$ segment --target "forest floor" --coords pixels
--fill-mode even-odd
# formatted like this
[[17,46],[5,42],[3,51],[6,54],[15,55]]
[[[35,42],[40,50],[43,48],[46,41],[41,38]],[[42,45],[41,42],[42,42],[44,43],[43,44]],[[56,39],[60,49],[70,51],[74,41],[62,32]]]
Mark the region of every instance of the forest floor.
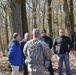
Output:
[[[0,75],[11,75],[11,71],[10,71],[6,69],[5,68],[6,64],[8,63],[7,58],[6,56],[2,56],[2,53],[0,51]],[[71,71],[71,75],[76,75],[76,59],[73,54],[70,54],[70,63]],[[53,55],[52,60],[53,67],[55,71],[55,75],[57,75],[57,70],[58,66],[57,61],[57,56],[55,55]],[[63,64],[63,75],[67,75],[65,73],[65,66]],[[19,75],[23,75],[23,71],[20,71]]]

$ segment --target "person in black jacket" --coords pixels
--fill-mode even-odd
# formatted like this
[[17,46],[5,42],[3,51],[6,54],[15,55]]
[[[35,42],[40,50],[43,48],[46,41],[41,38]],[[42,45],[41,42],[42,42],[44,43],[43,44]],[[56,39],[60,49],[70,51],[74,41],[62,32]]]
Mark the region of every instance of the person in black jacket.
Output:
[[[23,58],[24,62],[26,58],[24,55],[23,50],[24,46],[26,43],[26,42],[30,40],[30,34],[29,33],[25,33],[24,38],[24,39],[20,41],[21,48],[22,50]],[[27,65],[25,63],[25,61],[23,65],[24,71],[23,75],[28,75]]]
[[[46,31],[47,30],[43,29],[41,35],[40,40],[45,41],[48,45],[50,49],[52,48],[52,44],[53,44],[52,40],[48,35],[47,37]],[[50,75],[54,75],[54,70],[52,66],[52,61],[50,59],[50,64],[48,70],[50,73]]]
[[66,71],[66,75],[71,75],[70,71],[69,58],[69,52],[71,51],[72,47],[72,43],[69,37],[65,36],[65,30],[61,28],[60,30],[59,28],[59,36],[55,38],[53,43],[54,53],[57,54],[58,60],[58,75],[62,75],[62,71],[63,61],[65,62]]
[[75,59],[76,57],[76,24],[74,27],[74,31],[72,35],[72,43],[74,51]]

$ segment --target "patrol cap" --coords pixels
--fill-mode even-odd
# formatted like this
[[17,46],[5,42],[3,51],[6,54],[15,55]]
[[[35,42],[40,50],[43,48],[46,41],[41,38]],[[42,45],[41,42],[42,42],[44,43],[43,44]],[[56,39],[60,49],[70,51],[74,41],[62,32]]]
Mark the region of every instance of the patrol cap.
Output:
[[40,34],[40,30],[38,28],[34,28],[33,30],[33,34]]

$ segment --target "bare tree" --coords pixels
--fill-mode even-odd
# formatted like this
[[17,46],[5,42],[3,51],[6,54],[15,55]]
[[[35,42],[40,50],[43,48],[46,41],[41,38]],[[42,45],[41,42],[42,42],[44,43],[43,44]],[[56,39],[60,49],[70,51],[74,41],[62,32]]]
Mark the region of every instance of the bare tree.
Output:
[[[2,42],[4,47],[3,47],[1,47],[2,49],[3,54],[4,53],[3,49],[4,48],[4,50],[7,50],[7,45],[9,42],[8,29],[8,24],[7,20],[8,14],[8,9],[7,11],[8,7],[7,9],[8,4],[6,3],[2,3],[1,2],[0,7],[2,10],[2,16],[1,14],[2,18],[2,23],[1,21],[2,25],[4,25],[4,29],[3,26],[1,29],[3,29],[6,31],[1,33],[5,35],[0,35],[3,37],[3,36],[7,38],[4,38],[6,40],[1,39],[1,38],[0,36],[1,44]],[[5,44],[4,42],[1,41],[5,41]],[[4,23],[3,22],[4,20]],[[5,23],[5,26],[4,24]],[[2,43],[1,45],[2,46]]]
[[17,32],[22,36],[23,36],[22,25],[21,10],[21,5],[18,1],[17,3],[18,0],[9,0],[10,6],[10,12],[11,10],[10,15],[10,22],[11,26],[12,30],[11,28],[12,34],[13,32]]
[[66,35],[70,37],[71,37],[70,32],[71,34],[71,29],[70,16],[69,10],[68,1],[66,0],[64,0],[64,5],[63,9],[64,7],[65,17],[65,23]]
[[74,21],[74,13],[72,12],[74,12],[73,8],[74,10],[73,4],[73,0],[69,0],[70,7],[69,5],[70,9],[70,17],[71,29],[71,33],[73,33]]
[[26,7],[26,0],[22,0],[21,5],[21,9],[22,19],[22,23],[23,33],[23,37],[25,33],[29,31],[28,30],[27,20]]
[[37,26],[36,19],[36,11],[38,0],[32,0],[33,12],[32,10],[33,16],[34,28],[38,27]]
[[52,14],[51,8],[51,4],[52,0],[47,0],[48,11],[47,18],[48,22],[49,34],[52,38],[53,34],[52,36],[52,18],[51,15],[52,17],[51,12]]

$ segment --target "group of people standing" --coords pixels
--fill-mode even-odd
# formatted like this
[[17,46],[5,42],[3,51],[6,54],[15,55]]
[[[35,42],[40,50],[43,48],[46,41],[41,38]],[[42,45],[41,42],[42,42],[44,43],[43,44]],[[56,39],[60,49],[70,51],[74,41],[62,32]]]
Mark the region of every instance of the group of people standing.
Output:
[[71,75],[70,67],[69,58],[69,53],[73,48],[74,50],[75,58],[76,56],[76,41],[75,43],[76,39],[76,24],[74,27],[74,32],[72,36],[72,40],[67,36],[65,36],[65,30],[62,28],[59,29],[59,36],[54,39],[54,41],[52,41],[52,39],[48,36],[47,35],[46,31],[44,28],[40,34],[40,30],[36,28],[34,29],[33,30],[33,39],[30,39],[30,35],[29,33],[25,33],[24,37],[25,38],[21,40],[21,36],[17,33],[15,33],[13,34],[13,38],[10,42],[8,46],[9,51],[8,52],[8,57],[12,71],[11,75],[18,75],[19,73],[19,66],[22,66],[23,65],[24,72],[23,75],[47,75],[47,71],[49,74],[50,75],[55,75],[54,72],[54,70],[52,66],[52,62],[51,57],[52,59],[53,52],[57,55],[58,61],[58,75],[62,75],[63,61],[64,61],[66,69],[66,75]]

